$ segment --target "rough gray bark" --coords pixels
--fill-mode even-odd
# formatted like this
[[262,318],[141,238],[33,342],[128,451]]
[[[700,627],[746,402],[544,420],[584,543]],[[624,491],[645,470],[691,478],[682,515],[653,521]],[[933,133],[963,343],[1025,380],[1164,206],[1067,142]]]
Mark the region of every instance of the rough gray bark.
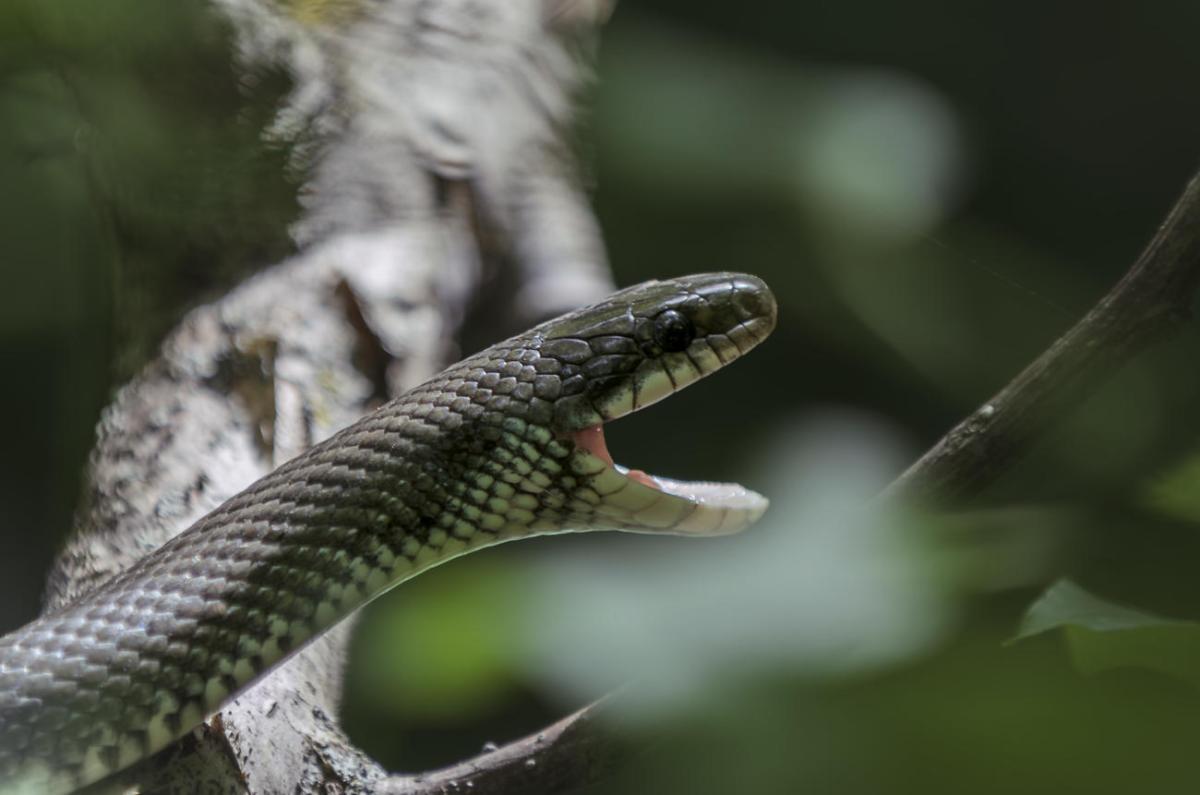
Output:
[[[584,51],[593,28],[607,16],[607,4],[586,0],[366,0],[356,3],[294,3],[263,0],[216,0],[233,22],[245,69],[270,61],[290,69],[296,86],[270,134],[301,142],[299,167],[308,175],[304,211],[293,231],[301,248],[295,258],[267,269],[219,301],[192,311],[165,341],[160,356],[120,392],[103,416],[73,537],[52,571],[46,609],[51,611],[110,577],[279,464],[360,416],[381,400],[418,383],[456,357],[455,337],[466,311],[502,267],[514,268],[517,288],[511,322],[522,325],[607,293],[612,288],[598,229],[578,182],[569,144],[574,95],[585,76]],[[96,791],[211,792],[370,792],[389,784],[388,774],[349,742],[336,722],[348,624],[310,645],[173,747],[98,787]],[[415,792],[410,778],[391,782]]]

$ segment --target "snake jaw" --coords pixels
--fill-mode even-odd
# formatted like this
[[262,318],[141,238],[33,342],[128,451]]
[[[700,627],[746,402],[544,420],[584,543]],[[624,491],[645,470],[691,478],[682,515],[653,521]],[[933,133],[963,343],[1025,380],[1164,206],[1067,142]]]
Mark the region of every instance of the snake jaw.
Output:
[[589,524],[635,532],[697,536],[730,535],[744,530],[762,516],[768,506],[768,499],[736,483],[693,482],[633,473],[626,468],[612,462],[603,443],[602,433],[587,432],[592,439],[599,438],[602,455],[577,445],[571,457],[571,469],[585,479],[591,502]]
[[631,330],[645,356],[624,374],[600,377],[593,393],[576,397],[570,415],[576,424],[565,434],[573,444],[572,470],[586,477],[599,500],[594,510],[599,520],[625,530],[686,535],[726,535],[744,530],[763,514],[769,502],[761,495],[735,483],[690,482],[651,475],[616,464],[607,448],[602,424],[650,406],[736,360],[767,338],[776,324],[777,310],[774,298],[762,280],[743,274],[722,273],[699,278],[670,301],[655,300],[654,311],[662,313],[664,306],[677,315],[684,315],[693,335],[675,350],[664,349],[651,329],[654,321],[633,319],[639,314],[638,296],[654,283],[624,290],[613,298],[628,297],[631,301],[625,313],[615,312],[608,320],[576,333],[598,335]]

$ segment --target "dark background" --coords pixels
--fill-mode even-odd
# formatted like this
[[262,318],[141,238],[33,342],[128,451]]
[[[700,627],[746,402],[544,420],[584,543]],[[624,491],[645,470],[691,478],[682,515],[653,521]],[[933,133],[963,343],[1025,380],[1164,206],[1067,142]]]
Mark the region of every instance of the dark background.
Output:
[[[820,529],[846,521],[836,506],[809,513],[796,495],[862,497],[991,394],[1092,305],[1128,267],[1200,162],[1199,9],[1194,3],[748,2],[643,1],[619,6],[604,35],[582,144],[593,162],[594,196],[619,283],[720,268],[762,275],[780,298],[780,326],[770,343],[729,373],[613,427],[609,439],[619,459],[660,474],[744,481],[777,501],[761,535],[823,539]],[[1161,791],[1194,782],[1200,644],[1189,621],[1198,613],[1195,447],[1198,335],[1193,327],[1126,370],[981,501],[953,517],[911,517],[880,547],[878,531],[809,547],[773,581],[740,557],[752,536],[700,549],[632,538],[552,539],[489,552],[421,578],[371,609],[357,647],[346,717],[364,747],[398,768],[437,765],[518,734],[648,668],[686,694],[637,715],[631,736],[654,736],[656,749],[606,791],[754,792],[1011,791]],[[285,226],[296,210],[283,156],[257,142],[283,81],[238,91],[224,28],[195,4],[116,0],[94,9],[64,2],[7,4],[0,12],[0,416],[6,416],[0,484],[0,631],[32,618],[51,554],[67,529],[98,412],[184,310],[290,251]],[[1117,642],[1086,624],[1006,646],[1039,592],[1068,575],[1100,597],[1186,622],[1148,622]],[[717,615],[670,611],[708,577],[731,579]],[[662,583],[647,562],[697,571],[693,579]],[[537,610],[545,592],[579,611],[555,618]],[[565,585],[548,572],[573,565],[591,573]],[[626,613],[593,609],[631,598]]]

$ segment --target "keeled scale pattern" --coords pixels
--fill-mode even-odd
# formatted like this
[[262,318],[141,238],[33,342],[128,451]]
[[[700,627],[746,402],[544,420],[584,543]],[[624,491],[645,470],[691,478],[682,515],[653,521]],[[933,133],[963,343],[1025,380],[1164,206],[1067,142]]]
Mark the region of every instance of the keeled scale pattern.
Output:
[[721,362],[745,346],[733,343],[756,315],[775,311],[767,288],[754,278],[720,274],[645,285],[624,291],[608,302],[565,316],[472,357],[380,409],[256,483],[138,564],[78,602],[0,639],[0,782],[40,782],[49,791],[67,790],[120,769],[173,741],[271,665],[377,593],[451,554],[528,533],[618,525],[564,433],[599,423],[604,404],[641,372],[663,366],[647,325],[667,305],[689,313],[701,344],[727,348]]

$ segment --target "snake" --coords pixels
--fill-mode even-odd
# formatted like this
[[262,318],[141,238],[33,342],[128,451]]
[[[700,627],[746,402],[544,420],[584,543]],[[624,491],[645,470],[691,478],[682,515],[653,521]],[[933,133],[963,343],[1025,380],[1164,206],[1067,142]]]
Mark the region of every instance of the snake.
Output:
[[604,438],[603,425],[656,402],[741,357],[769,336],[777,320],[776,300],[763,280],[750,275],[723,272],[644,282],[540,325],[454,364],[266,475],[145,557],[75,601],[0,638],[0,794],[67,793],[118,772],[173,743],[308,642],[369,601],[426,569],[468,552],[522,537],[605,529],[696,536],[736,533],[756,521],[768,507],[765,497],[738,484],[693,482],[654,476],[614,463]]

